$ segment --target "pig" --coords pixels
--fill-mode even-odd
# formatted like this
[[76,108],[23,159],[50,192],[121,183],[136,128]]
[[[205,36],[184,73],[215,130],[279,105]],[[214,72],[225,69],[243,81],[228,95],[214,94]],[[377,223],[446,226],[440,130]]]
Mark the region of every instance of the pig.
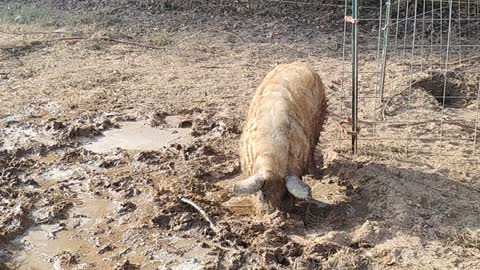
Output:
[[247,117],[240,141],[240,158],[241,168],[247,178],[236,182],[233,187],[233,191],[237,194],[253,194],[258,192],[257,212],[265,213],[277,210],[291,210],[295,199],[307,201],[312,201],[311,188],[301,180],[303,175],[315,168],[314,154],[325,118],[326,110],[326,104],[325,89],[320,77],[309,63],[295,62],[288,64],[280,64],[268,73],[257,89],[249,108]]

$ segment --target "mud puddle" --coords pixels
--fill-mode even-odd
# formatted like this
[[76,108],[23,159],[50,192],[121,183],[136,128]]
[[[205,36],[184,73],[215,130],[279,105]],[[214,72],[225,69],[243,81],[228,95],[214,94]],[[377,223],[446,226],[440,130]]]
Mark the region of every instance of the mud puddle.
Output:
[[[176,237],[167,237],[158,239],[157,245],[151,245],[154,247],[136,247],[135,249],[122,245],[124,256],[116,257],[120,253],[115,250],[111,251],[108,246],[102,247],[95,243],[95,237],[88,233],[96,226],[96,221],[89,218],[80,222],[86,222],[82,225],[72,228],[68,225],[64,228],[62,224],[48,225],[42,225],[33,227],[25,234],[13,242],[18,251],[14,261],[15,269],[24,270],[40,270],[63,269],[60,265],[65,263],[75,265],[76,269],[109,269],[102,267],[109,265],[109,261],[113,259],[114,264],[120,264],[125,261],[142,269],[166,269],[177,270],[204,269],[204,264],[214,259],[210,248],[202,248],[198,242],[192,239],[187,239]],[[61,261],[67,254],[71,261]],[[101,202],[104,207],[106,202]]]
[[[24,270],[77,269],[112,269],[111,265],[119,265],[124,268],[130,265],[144,269],[203,269],[205,263],[213,260],[214,256],[210,254],[211,250],[211,243],[206,247],[202,247],[202,242],[195,239],[187,239],[170,235],[165,235],[160,231],[150,228],[141,229],[142,219],[135,218],[138,213],[121,211],[123,200],[99,198],[91,195],[86,187],[85,174],[85,168],[59,166],[50,169],[40,174],[40,186],[47,189],[53,185],[64,182],[68,187],[67,192],[74,194],[71,198],[73,206],[67,210],[65,217],[48,223],[48,207],[40,208],[33,212],[32,216],[43,223],[34,225],[23,234],[12,241],[9,248],[14,256],[11,261],[12,268]],[[144,195],[131,199],[140,207],[148,201]],[[154,244],[144,245],[144,239],[156,239]]]
[[33,270],[46,270],[55,269],[60,254],[64,253],[71,254],[76,261],[78,257],[78,263],[83,264],[88,264],[102,261],[102,257],[99,253],[89,232],[100,222],[108,216],[108,214],[114,210],[114,202],[104,199],[90,197],[86,194],[79,198],[80,204],[71,209],[68,219],[52,225],[41,225],[30,228],[26,233],[15,240],[13,244],[19,249],[15,260],[16,269]]
[[98,153],[107,153],[117,148],[121,148],[126,150],[149,151],[153,151],[158,150],[173,143],[187,143],[191,138],[191,126],[182,124],[178,116],[168,116],[164,119],[168,125],[164,128],[151,127],[145,122],[124,122],[120,123],[120,128],[116,129],[110,129],[103,132],[102,135],[92,138],[85,138],[80,141],[85,149]]

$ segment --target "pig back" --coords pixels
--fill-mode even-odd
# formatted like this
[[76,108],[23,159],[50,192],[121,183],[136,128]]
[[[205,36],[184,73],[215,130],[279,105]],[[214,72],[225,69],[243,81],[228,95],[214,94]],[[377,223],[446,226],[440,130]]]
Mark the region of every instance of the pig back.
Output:
[[319,76],[311,66],[304,63],[297,62],[290,64],[280,65],[268,73],[258,88],[250,106],[240,145],[240,150],[242,170],[249,175],[262,171],[266,171],[283,177],[289,174],[300,176],[304,173],[313,154],[324,120],[326,106],[324,88]]

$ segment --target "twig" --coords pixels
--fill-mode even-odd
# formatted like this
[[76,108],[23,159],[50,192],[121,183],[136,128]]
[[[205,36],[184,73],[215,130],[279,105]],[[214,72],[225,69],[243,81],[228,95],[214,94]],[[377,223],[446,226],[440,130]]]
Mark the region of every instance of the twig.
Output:
[[189,199],[185,198],[181,198],[180,200],[185,203],[190,205],[196,209],[203,217],[209,224],[211,229],[216,233],[217,233],[221,230],[218,229],[210,218],[204,210],[197,204]]
[[210,69],[219,69],[228,68],[230,67],[215,66],[199,66],[199,68]]
[[[431,119],[433,120],[428,120],[415,122],[407,123],[391,123],[379,121],[372,122],[370,121],[358,120],[359,123],[367,125],[375,125],[384,124],[390,127],[399,128],[404,127],[409,125],[412,126],[425,124],[434,123],[440,123],[440,120]],[[475,125],[470,125],[456,121],[444,121],[444,124],[455,125],[466,129],[470,129],[474,130],[475,129]],[[333,112],[329,112],[329,115],[333,116],[337,118],[342,119],[343,118]]]
[[63,31],[52,31],[46,32],[42,31],[26,32],[11,32],[0,30],[0,33],[11,35],[16,35],[20,36],[27,35],[31,35],[48,34],[64,34],[67,32]]
[[102,37],[99,39],[103,40],[113,42],[130,45],[146,48],[160,50],[164,50],[165,48],[166,47],[161,47],[148,44],[133,42],[121,40],[106,37]]
[[191,35],[189,35],[174,43],[176,44],[173,45],[177,46],[186,41],[187,40],[199,35],[202,32],[197,32]]
[[436,168],[431,165],[427,163],[421,162],[410,160],[400,158],[396,157],[393,158],[397,160],[397,161],[413,164],[421,166],[426,166],[430,168],[430,169],[434,169]]
[[[115,39],[107,37],[100,37],[98,38],[92,38],[95,39],[102,40],[112,42],[130,45],[146,48],[153,49],[162,50],[166,48],[164,47],[160,47],[152,45],[134,42],[127,41]],[[71,40],[75,40],[90,39],[86,37],[65,37],[67,38],[62,38],[47,40],[44,42],[54,41]]]
[[[465,64],[463,63],[467,60],[457,60],[459,61],[455,61],[448,63],[448,65],[453,66],[461,64]],[[414,66],[421,66],[425,64],[419,63],[414,63],[402,62],[401,65]],[[445,63],[437,62],[432,62],[434,63],[430,63],[430,65],[443,66],[445,65]],[[480,58],[480,54],[479,56],[474,56],[469,59],[471,60],[475,60]]]
[[85,37],[65,37],[63,38],[59,38],[43,40],[34,40],[27,43],[23,43],[23,44],[19,46],[7,47],[0,47],[1,50],[5,50],[6,51],[21,48],[26,48],[32,46],[39,45],[43,43],[47,43],[57,41],[79,40],[88,39]]
[[[398,128],[407,126],[408,125],[412,126],[415,125],[419,125],[433,123],[439,123],[442,121],[438,120],[427,120],[425,121],[414,122],[407,124],[409,123],[405,123],[393,124],[389,125],[390,127],[394,127]],[[455,121],[445,121],[442,123],[446,124],[458,126],[462,128],[475,130],[475,126],[470,125]]]
[[[56,41],[62,41],[75,40],[79,40],[88,39],[85,37],[64,37],[62,38],[50,39],[42,41],[46,43]],[[41,41],[34,41],[30,43],[33,44],[37,42],[43,42]]]
[[[402,96],[404,93],[408,88],[406,88],[404,89],[398,93],[391,96],[389,98],[386,103],[379,105],[382,106],[382,118],[385,122],[386,116],[385,118],[385,113],[387,109],[387,108],[394,98],[399,97],[397,96]],[[375,108],[376,111],[379,108]]]
[[244,42],[244,40],[237,34],[230,32],[222,30],[217,30],[219,29],[210,28],[214,31],[221,33],[227,34],[235,37],[241,41],[243,44]]
[[[363,121],[365,120],[358,120],[359,123],[372,125],[377,124],[377,122]],[[339,119],[343,119],[342,117],[330,111],[330,112],[327,113],[331,116],[333,116]]]
[[[93,39],[101,40],[118,43],[130,45],[140,47],[159,50],[163,50],[166,48],[164,47],[155,46],[153,45],[140,43],[121,40],[111,38],[107,37],[99,37],[97,38],[92,38]],[[30,46],[40,42],[46,43],[58,41],[80,40],[85,40],[89,39],[92,37],[87,37],[82,36],[78,37],[68,37],[58,38],[43,40],[37,40],[33,41],[28,44],[22,46],[20,47]],[[16,48],[14,47],[12,48],[1,48],[6,50]]]
[[[467,61],[465,60],[462,61],[458,60],[460,61],[456,61],[449,63],[449,65],[453,65],[462,64],[460,63]],[[470,57],[469,61],[470,59],[470,61],[475,59],[479,59],[480,57],[480,55],[478,55],[476,56]]]

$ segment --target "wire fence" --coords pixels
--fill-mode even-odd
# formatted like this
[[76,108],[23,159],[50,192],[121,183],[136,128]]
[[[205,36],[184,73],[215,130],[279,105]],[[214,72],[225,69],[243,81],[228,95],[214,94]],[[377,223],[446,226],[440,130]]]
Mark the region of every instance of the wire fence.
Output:
[[[378,8],[382,12],[359,14],[359,21],[352,20],[352,1],[345,0],[344,5],[344,14],[346,18],[343,31],[342,78],[339,88],[340,97],[333,97],[331,110],[342,118],[351,117],[354,129],[355,125],[360,129],[358,136],[358,152],[371,154],[378,150],[389,148],[392,153],[415,156],[438,156],[447,157],[452,155],[460,159],[479,162],[478,155],[480,148],[480,1],[426,0],[418,0],[380,1]],[[350,151],[350,136],[355,136],[355,132],[341,133],[336,135],[334,139],[338,147],[345,151]],[[358,120],[355,119],[355,90],[352,94],[352,83],[358,79]],[[354,28],[358,26],[357,43],[350,36],[354,35]],[[359,55],[355,65],[355,50]]]
[[[480,0],[263,0],[213,0],[219,9],[236,14],[241,10],[247,14],[285,18],[293,25],[299,20],[318,22],[327,27],[321,28],[338,38],[333,54],[339,55],[341,79],[329,86],[329,110],[336,119],[350,119],[349,127],[343,126],[343,130],[327,128],[325,139],[327,146],[336,148],[339,152],[351,152],[353,142],[357,141],[358,154],[378,155],[378,153],[427,159],[431,157],[434,163],[439,157],[453,161],[479,163],[480,139]],[[306,55],[319,65],[319,70],[324,69],[323,58],[319,59],[319,54],[312,54],[315,46],[325,48],[332,45],[319,38],[312,38],[317,43],[304,50],[296,50],[289,44],[288,48]],[[191,0],[191,6],[197,6],[201,0]],[[354,13],[356,3],[358,10],[358,18]],[[305,26],[311,32],[311,26],[308,22]],[[341,23],[341,17],[347,18]]]

